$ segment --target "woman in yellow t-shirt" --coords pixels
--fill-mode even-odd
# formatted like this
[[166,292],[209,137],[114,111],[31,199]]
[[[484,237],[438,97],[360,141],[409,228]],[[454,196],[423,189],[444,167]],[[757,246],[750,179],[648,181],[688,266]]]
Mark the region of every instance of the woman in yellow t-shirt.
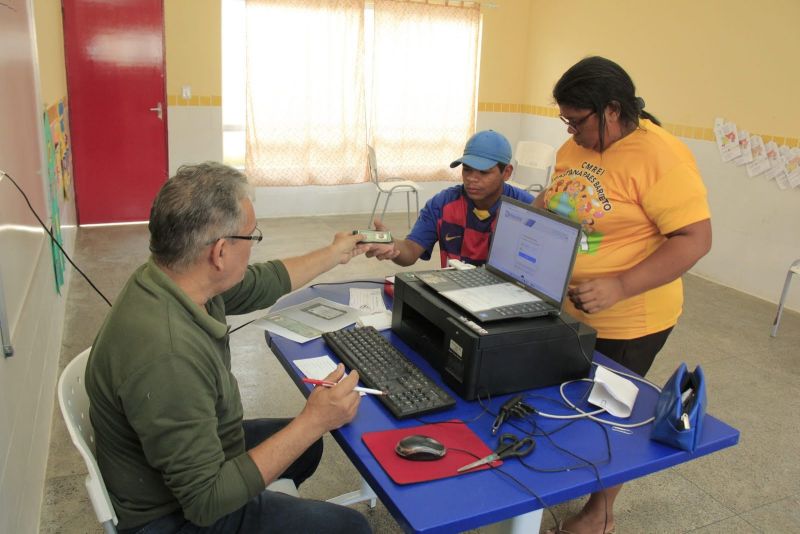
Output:
[[[710,250],[711,226],[705,188],[690,150],[681,141],[661,128],[658,120],[644,109],[645,103],[636,93],[631,77],[616,63],[601,57],[587,57],[565,71],[552,92],[571,137],[559,150],[550,188],[537,196],[534,204],[582,223],[583,234],[568,294],[567,312],[598,330],[596,350],[641,375],[646,374],[680,316],[683,299],[680,277]],[[613,503],[622,485],[592,495],[580,513],[559,525],[557,530],[577,534],[614,532]]]

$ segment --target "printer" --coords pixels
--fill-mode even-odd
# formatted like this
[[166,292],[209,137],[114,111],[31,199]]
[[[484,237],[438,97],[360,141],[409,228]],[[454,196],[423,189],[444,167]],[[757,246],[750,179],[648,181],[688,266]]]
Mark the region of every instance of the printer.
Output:
[[588,376],[597,334],[595,330],[563,312],[558,316],[545,316],[528,319],[515,319],[484,323],[474,322],[461,310],[419,280],[413,272],[403,272],[395,276],[392,330],[431,364],[441,375],[444,382],[463,398],[468,400],[558,384],[570,380]]

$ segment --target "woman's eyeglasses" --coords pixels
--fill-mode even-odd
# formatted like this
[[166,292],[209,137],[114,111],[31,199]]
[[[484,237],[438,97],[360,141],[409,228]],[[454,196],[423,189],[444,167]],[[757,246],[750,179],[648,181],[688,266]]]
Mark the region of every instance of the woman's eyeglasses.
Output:
[[561,115],[558,116],[559,118],[567,127],[572,129],[577,132],[579,127],[588,120],[591,116],[595,114],[594,110],[583,117],[577,120],[573,121],[570,120]]

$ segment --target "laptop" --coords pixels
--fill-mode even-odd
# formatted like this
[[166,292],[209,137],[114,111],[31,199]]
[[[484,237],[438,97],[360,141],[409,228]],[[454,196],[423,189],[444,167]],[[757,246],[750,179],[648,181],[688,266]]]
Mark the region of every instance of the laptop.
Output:
[[482,322],[560,314],[574,264],[581,235],[581,226],[577,223],[516,200],[503,196],[499,206],[488,259],[484,267],[464,270],[440,270],[415,273],[418,279],[447,299],[451,301]]

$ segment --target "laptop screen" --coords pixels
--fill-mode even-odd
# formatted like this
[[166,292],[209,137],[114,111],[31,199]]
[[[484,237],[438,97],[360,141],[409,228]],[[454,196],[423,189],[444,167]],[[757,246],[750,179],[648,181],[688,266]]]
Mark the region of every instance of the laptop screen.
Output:
[[506,197],[502,197],[487,265],[526,286],[542,294],[556,303],[560,304],[564,296],[573,265],[580,233],[580,225],[544,211]]

